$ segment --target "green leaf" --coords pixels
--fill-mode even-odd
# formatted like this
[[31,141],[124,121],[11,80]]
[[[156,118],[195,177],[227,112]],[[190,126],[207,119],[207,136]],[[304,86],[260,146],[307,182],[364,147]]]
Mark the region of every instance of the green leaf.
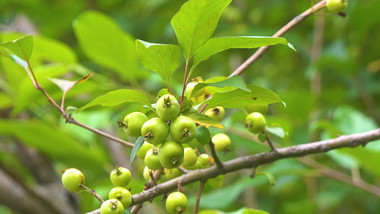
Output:
[[81,83],[85,81],[91,77],[92,75],[92,73],[89,74],[76,81],[70,81],[62,79],[53,78],[49,78],[49,80],[50,80],[60,88],[64,93],[65,94],[73,87],[77,84]]
[[212,98],[211,98],[202,103],[204,104],[208,104],[205,110],[209,109],[216,106],[221,106],[227,108],[243,108],[250,104],[267,104],[279,102],[282,102],[281,98],[276,94],[272,91],[261,87],[252,85],[247,86],[252,92],[248,92],[241,89],[235,89],[235,90],[223,93],[215,93]]
[[209,129],[204,126],[201,126],[197,128],[196,133],[196,138],[200,144],[201,143],[202,145],[206,145],[210,142],[211,138],[211,135],[209,131]]
[[277,37],[266,37],[244,36],[238,36],[234,37],[220,37],[212,38],[199,48],[194,55],[194,61],[192,69],[193,69],[201,62],[207,59],[211,56],[217,53],[228,49],[235,48],[243,48],[248,49],[279,44],[286,45],[291,48],[294,49],[292,45],[289,44],[285,38]]
[[164,81],[170,84],[170,79],[174,71],[179,67],[181,63],[180,59],[182,55],[181,56],[181,51],[179,46],[168,44],[161,44],[151,43],[140,40],[136,40],[137,55],[139,59],[144,67],[153,71],[159,74]]
[[110,18],[104,14],[94,11],[87,11],[78,16],[76,20],[73,23],[74,31],[81,48],[90,59],[101,65],[114,70],[124,79],[130,78],[141,72],[135,72],[138,70],[138,66],[134,38],[125,32]]
[[32,35],[28,35],[19,39],[9,42],[0,43],[0,46],[4,47],[11,51],[17,56],[22,59],[26,61],[29,61],[30,58],[33,50],[33,37]]
[[138,138],[135,143],[131,153],[130,160],[131,165],[133,166],[133,162],[139,149],[140,149],[144,142],[144,138],[142,136],[138,137]]
[[210,127],[214,127],[222,129],[224,129],[224,126],[212,118],[204,114],[196,113],[190,113],[192,114],[184,115],[190,118],[195,122],[202,126]]
[[267,178],[269,182],[272,186],[275,185],[275,179],[273,175],[265,172],[259,171],[261,172],[256,172],[256,175],[263,175]]
[[238,88],[244,91],[250,92],[251,90],[248,88],[247,87],[244,81],[240,76],[235,75],[233,76],[217,82],[209,83],[205,82],[201,82],[195,85],[194,90],[193,88],[192,94],[194,94],[199,91],[205,87],[210,86],[222,88],[225,87],[233,87]]
[[212,35],[217,25],[220,16],[225,8],[230,4],[231,0],[191,0],[182,5],[182,6],[178,12],[174,16],[171,21],[171,24],[176,34],[179,43],[182,48],[185,58],[188,59],[194,54],[196,50],[204,44]]
[[51,62],[74,63],[78,62],[77,61],[77,58],[74,51],[67,45],[56,40],[53,40],[45,37],[37,36],[35,38],[34,36],[34,41],[33,60],[38,59],[44,62],[48,61]]
[[266,129],[269,133],[279,137],[282,138],[286,137],[285,136],[285,132],[282,127],[276,126],[272,126],[268,127],[267,125]]
[[0,48],[0,56],[8,58],[12,59],[11,58],[11,56],[10,55],[5,48],[1,47]]
[[150,107],[150,102],[146,95],[141,92],[135,90],[127,89],[118,89],[120,90],[115,90],[107,93],[96,98],[84,106],[79,109],[78,112],[79,112],[90,107],[98,105],[105,106],[115,106],[123,103],[130,102],[140,103],[149,107]]
[[224,175],[218,175],[217,177],[211,178],[207,180],[207,184],[208,184],[214,189],[221,189],[223,187],[224,179]]

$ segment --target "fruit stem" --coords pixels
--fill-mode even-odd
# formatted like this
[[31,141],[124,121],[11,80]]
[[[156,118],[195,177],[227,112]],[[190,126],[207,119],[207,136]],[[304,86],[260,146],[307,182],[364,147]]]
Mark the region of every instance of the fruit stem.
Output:
[[102,203],[105,201],[93,190],[92,190],[86,186],[82,184],[80,184],[81,187],[85,189],[98,200]]
[[220,161],[217,155],[215,150],[215,146],[213,142],[210,139],[209,144],[209,145],[211,152],[213,158],[215,163],[220,170],[224,171],[223,163]]
[[186,61],[185,73],[184,76],[183,86],[180,102],[180,108],[182,109],[184,94],[186,88],[187,82],[188,69],[189,65],[189,57]]

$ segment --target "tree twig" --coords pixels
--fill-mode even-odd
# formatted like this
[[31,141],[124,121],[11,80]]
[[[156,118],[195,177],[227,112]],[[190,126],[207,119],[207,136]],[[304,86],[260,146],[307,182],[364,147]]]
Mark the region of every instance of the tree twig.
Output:
[[215,146],[213,142],[210,139],[209,143],[209,147],[210,147],[211,154],[217,167],[222,171],[224,171],[223,163],[220,160],[217,155],[215,150]]
[[198,212],[200,200],[204,186],[207,180],[201,180],[200,183],[199,188],[197,194],[196,203],[194,208],[194,212],[192,213],[197,214]]
[[[284,34],[297,24],[299,23],[309,16],[321,9],[325,7],[326,3],[326,0],[322,0],[293,19],[274,34],[273,37],[278,37],[283,35]],[[229,77],[236,75],[239,75],[254,62],[258,60],[261,56],[269,47],[270,46],[266,46],[259,48],[254,54],[243,63],[234,71],[233,71]]]
[[93,190],[86,186],[82,184],[81,183],[81,187],[82,187],[86,190],[98,200],[102,203],[105,201]]

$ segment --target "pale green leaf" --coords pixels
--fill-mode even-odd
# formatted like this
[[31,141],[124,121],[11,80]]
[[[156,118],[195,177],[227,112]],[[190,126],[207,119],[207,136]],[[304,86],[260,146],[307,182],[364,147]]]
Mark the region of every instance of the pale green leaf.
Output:
[[170,84],[170,79],[174,71],[179,67],[181,63],[180,59],[182,55],[181,51],[179,46],[168,44],[161,44],[151,43],[140,40],[136,40],[137,55],[140,61],[144,67],[155,72],[159,74],[164,81]]
[[232,87],[241,89],[244,91],[250,92],[251,90],[248,88],[247,87],[243,79],[239,76],[236,75],[217,82],[208,83],[210,82],[201,82],[196,84],[192,92],[193,95],[205,87],[210,86],[222,88],[225,87]]
[[144,143],[144,139],[141,135],[136,141],[132,150],[130,158],[130,163],[133,167],[133,162],[137,154],[137,153],[143,144]]
[[238,36],[234,37],[220,37],[212,38],[199,48],[194,55],[194,61],[192,69],[193,69],[202,61],[206,60],[211,56],[219,52],[229,49],[233,48],[248,49],[279,44],[286,45],[293,49],[293,47],[288,43],[286,39],[279,37],[267,37],[245,36]]
[[96,98],[84,106],[79,109],[78,112],[88,108],[91,107],[98,105],[105,106],[114,106],[128,102],[131,102],[140,103],[147,106],[150,106],[150,102],[146,95],[141,92],[135,90],[127,89],[118,89],[120,90],[115,90],[107,93]]
[[193,113],[184,115],[190,118],[195,122],[202,126],[206,126],[207,128],[212,127],[214,127],[224,129],[224,126],[212,118],[204,114],[197,113]]
[[220,16],[225,8],[230,4],[231,0],[191,0],[182,5],[182,6],[178,12],[174,16],[171,21],[171,24],[176,34],[179,43],[182,48],[185,58],[187,59],[191,57],[199,47],[203,45],[212,35],[217,25]]
[[258,171],[260,172],[256,172],[256,175],[263,175],[267,178],[269,182],[272,186],[275,185],[275,179],[273,175],[262,171]]
[[22,59],[26,61],[29,61],[30,58],[33,50],[33,37],[32,35],[28,35],[19,39],[9,42],[0,43],[0,46],[4,47],[11,51],[17,56]]
[[209,109],[216,106],[221,106],[227,108],[243,108],[250,104],[267,104],[274,103],[282,101],[280,97],[272,91],[261,87],[252,85],[248,85],[247,87],[252,91],[248,92],[241,89],[236,89],[228,92],[222,93],[215,93],[212,98],[211,98],[202,103],[204,104],[208,104],[205,110]]

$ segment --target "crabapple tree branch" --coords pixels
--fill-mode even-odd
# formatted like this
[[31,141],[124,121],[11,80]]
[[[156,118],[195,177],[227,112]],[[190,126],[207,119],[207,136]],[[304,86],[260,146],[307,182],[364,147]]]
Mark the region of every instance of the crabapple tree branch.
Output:
[[[186,174],[166,182],[154,186],[154,187],[132,196],[132,201],[131,205],[139,204],[152,199],[157,196],[161,195],[176,189],[179,181],[183,185],[210,178],[244,169],[254,168],[260,165],[271,163],[283,159],[295,157],[301,157],[313,154],[329,152],[328,151],[341,148],[348,147],[354,148],[360,146],[364,146],[368,143],[380,139],[380,128],[370,131],[357,134],[345,135],[332,139],[287,147],[279,148],[274,151],[260,153],[248,156],[244,156],[229,161],[223,162],[223,171],[215,165],[211,167],[204,169],[191,171]],[[92,214],[97,213],[98,210],[87,213],[88,214]]]
[[[296,17],[294,18],[274,34],[273,37],[278,37],[283,35],[284,34],[296,25],[302,21],[309,16],[313,14],[326,6],[326,0],[322,0],[313,6]],[[269,47],[270,46],[266,46],[259,48],[253,55],[244,62],[236,69],[231,74],[229,77],[236,75],[239,75],[254,62],[258,60],[261,56]]]

